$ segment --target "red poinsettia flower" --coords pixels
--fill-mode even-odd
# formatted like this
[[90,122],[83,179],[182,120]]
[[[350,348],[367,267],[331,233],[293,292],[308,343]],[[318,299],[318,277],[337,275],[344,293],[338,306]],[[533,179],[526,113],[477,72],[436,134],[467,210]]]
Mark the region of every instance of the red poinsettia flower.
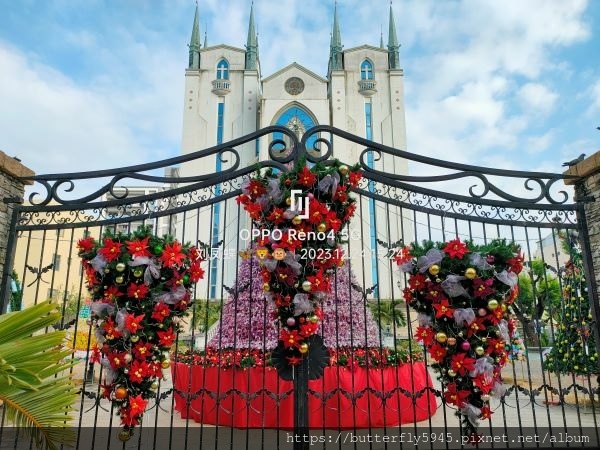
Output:
[[429,327],[420,326],[416,328],[415,339],[422,342],[425,346],[429,346],[433,344],[434,337],[435,333],[433,329]]
[[127,296],[131,298],[140,299],[142,299],[146,297],[149,293],[149,287],[144,284],[139,284],[131,283],[128,287],[127,292]]
[[289,356],[285,358],[287,359],[289,365],[294,365],[292,366],[298,365],[302,362],[302,358],[300,357],[293,356]]
[[466,375],[469,371],[473,370],[476,359],[469,357],[467,353],[459,352],[453,355],[451,359],[451,367],[457,374],[462,375]]
[[196,261],[192,262],[189,269],[189,278],[192,283],[196,283],[197,282],[204,277],[205,272],[201,265],[200,261],[196,260]]
[[306,279],[311,282],[312,287],[311,290],[313,292],[321,291],[322,292],[328,292],[330,289],[330,282],[329,277],[326,277],[322,271],[318,271],[314,276],[307,276]]
[[439,284],[435,284],[429,281],[426,281],[427,287],[425,298],[433,302],[439,302],[443,300],[447,300],[445,293],[441,285]]
[[174,333],[172,328],[170,328],[165,331],[160,332],[156,332],[159,338],[159,345],[165,347],[170,347],[173,343],[176,337]]
[[510,267],[510,271],[515,273],[518,274],[522,271],[523,267],[524,260],[524,256],[522,253],[521,249],[519,249],[518,254],[515,256],[507,260],[507,263]]
[[485,374],[480,374],[472,378],[473,383],[474,387],[476,387],[484,394],[488,394],[492,390],[494,381],[493,378],[489,379],[488,379],[483,375]]
[[471,393],[467,390],[458,390],[458,387],[456,383],[452,382],[447,385],[444,394],[444,398],[446,403],[454,405],[460,408],[466,405],[468,399]]
[[469,251],[466,245],[460,241],[461,240],[457,238],[447,242],[446,246],[442,250],[449,255],[450,258],[459,259],[463,258],[463,256],[469,252]]
[[297,183],[302,186],[308,187],[312,187],[315,183],[317,179],[316,174],[312,173],[308,167],[304,166],[302,170],[298,174],[297,179]]
[[309,200],[309,210],[310,212],[308,220],[311,223],[316,225],[324,221],[328,212],[327,206],[323,203],[319,202],[316,198],[312,198],[314,199]]
[[411,289],[417,291],[422,290],[425,286],[426,278],[424,274],[418,273],[410,276],[408,282]]
[[284,211],[282,208],[280,208],[274,207],[271,211],[271,213],[265,218],[269,221],[276,225],[281,223],[285,221],[285,219],[283,215]]
[[479,409],[481,410],[480,419],[487,420],[485,419],[490,419],[492,415],[492,412],[488,404]]
[[346,202],[348,199],[347,191],[347,187],[345,186],[338,186],[335,195],[333,199],[336,201],[341,202]]
[[483,278],[477,278],[473,280],[473,294],[476,298],[480,298],[485,299],[496,291],[492,288],[493,282],[492,278],[481,279]]
[[90,362],[95,363],[100,363],[102,356],[100,350],[97,345],[98,344],[94,344],[91,350],[92,350],[92,353],[90,357]]
[[140,323],[144,319],[145,315],[143,314],[136,316],[133,314],[127,314],[125,318],[125,327],[131,334],[135,334],[144,326]]
[[148,377],[153,377],[160,378],[163,376],[162,369],[160,362],[156,361],[148,363]]
[[342,220],[338,218],[336,213],[333,211],[331,211],[327,213],[325,221],[326,224],[328,229],[332,229],[333,231],[337,232],[341,229],[342,225]]
[[144,382],[148,375],[148,364],[144,361],[134,360],[129,369],[128,377],[130,381],[138,384]]
[[299,330],[299,334],[304,337],[306,338],[311,336],[316,333],[316,332],[318,328],[318,323],[306,322],[304,324],[300,325]]
[[353,217],[357,207],[355,203],[352,204],[351,204],[346,208],[346,212],[343,219],[344,221],[348,221]]
[[468,326],[467,331],[467,336],[470,337],[486,329],[486,327],[484,323],[484,318],[478,317]]
[[110,238],[104,238],[103,243],[103,247],[98,250],[98,253],[102,255],[106,261],[110,262],[118,259],[121,255],[121,251],[123,244]]
[[413,292],[409,287],[405,287],[403,290],[403,297],[406,302],[409,303],[414,300],[414,297]]
[[134,257],[150,257],[151,255],[149,248],[149,237],[142,239],[138,239],[134,241],[127,241],[126,243],[128,252]]
[[439,303],[434,303],[433,306],[436,312],[436,319],[440,319],[444,317],[452,318],[455,310],[451,306],[447,298],[443,298]]
[[276,271],[276,275],[278,280],[288,286],[293,286],[298,279],[298,277],[293,270],[293,269],[288,266],[283,267],[279,266]]
[[432,358],[438,362],[442,362],[446,356],[447,351],[445,347],[444,347],[437,342],[432,344],[431,346],[428,350]]
[[131,427],[139,424],[139,418],[143,413],[147,405],[148,401],[143,399],[142,394],[135,396],[130,396],[128,400],[128,405],[122,409],[121,414],[121,423],[126,426]]
[[109,351],[105,351],[106,358],[108,361],[112,369],[116,370],[122,368],[126,366],[126,352]]
[[109,285],[107,289],[105,289],[103,294],[104,298],[105,301],[109,303],[114,303],[118,298],[119,297],[125,295],[121,292],[117,286],[113,285]]
[[298,334],[298,330],[293,330],[289,331],[282,327],[280,334],[280,339],[283,343],[286,349],[293,348],[299,348],[302,338]]
[[88,237],[84,239],[80,239],[77,243],[78,251],[79,249],[79,254],[86,253],[90,252],[94,248],[96,244],[94,239],[92,237]]
[[303,241],[298,239],[286,231],[282,233],[282,238],[280,242],[280,246],[292,252],[295,252],[297,248],[302,247]]
[[240,204],[244,205],[248,204],[251,200],[252,199],[248,196],[244,194],[240,194],[240,195],[236,197],[236,201],[238,205]]
[[362,173],[361,171],[357,171],[355,172],[350,172],[348,177],[349,179],[349,183],[352,187],[357,188],[358,184],[362,178]]
[[122,336],[122,333],[118,330],[116,325],[112,318],[108,317],[104,322],[102,327],[104,331],[104,335],[106,339],[107,340],[111,340],[116,339]]
[[413,256],[410,254],[411,248],[407,246],[403,247],[400,247],[396,252],[393,258],[394,262],[395,262],[399,265],[403,264],[412,260]]
[[253,198],[257,198],[267,192],[266,187],[261,180],[251,180],[249,183],[247,190],[249,193]]
[[162,261],[164,266],[167,267],[181,266],[186,256],[182,250],[182,245],[176,241],[171,244],[166,244],[164,248],[163,252],[159,259]]
[[154,319],[160,323],[162,323],[165,318],[169,317],[170,313],[171,310],[169,306],[163,302],[159,302],[155,304],[151,318]]
[[138,341],[138,343],[133,347],[132,352],[138,360],[142,360],[142,361],[146,359],[152,355],[153,346],[151,344],[142,342],[143,341]]

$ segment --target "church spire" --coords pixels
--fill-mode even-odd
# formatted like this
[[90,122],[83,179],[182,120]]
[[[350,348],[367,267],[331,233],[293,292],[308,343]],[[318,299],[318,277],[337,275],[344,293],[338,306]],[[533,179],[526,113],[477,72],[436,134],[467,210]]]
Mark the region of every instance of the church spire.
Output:
[[343,47],[341,41],[341,35],[338,21],[337,10],[337,2],[335,2],[334,7],[334,12],[333,33],[331,37],[330,52],[330,70],[343,70],[342,51]]
[[380,48],[382,49],[386,48],[384,46],[383,33],[382,28],[382,24],[381,26],[380,43]]
[[199,67],[200,57],[199,52],[200,48],[199,31],[199,16],[198,5],[196,1],[196,5],[194,19],[191,37],[189,45],[189,61],[188,68],[193,69],[198,69]]
[[203,46],[205,49],[208,45],[207,44],[207,29],[205,29],[204,40]]
[[246,70],[257,70],[258,50],[258,45],[254,22],[253,1],[251,6],[249,23],[247,41],[246,45],[245,66]]
[[399,46],[397,35],[391,0],[390,3],[389,26],[388,49],[388,53],[389,69],[400,69],[399,50],[400,44]]

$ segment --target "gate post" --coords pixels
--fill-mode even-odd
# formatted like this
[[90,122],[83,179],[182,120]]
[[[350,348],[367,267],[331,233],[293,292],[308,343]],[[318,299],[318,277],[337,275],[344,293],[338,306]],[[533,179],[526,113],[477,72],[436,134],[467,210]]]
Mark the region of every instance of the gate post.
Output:
[[0,273],[3,275],[0,283],[0,314],[7,312],[10,294],[10,276],[12,272],[12,265],[14,257],[15,238],[14,231],[14,222],[13,213],[15,203],[23,203],[24,193],[24,186],[33,184],[32,180],[23,180],[22,177],[31,177],[35,175],[33,171],[22,164],[18,158],[7,156],[4,152],[0,151]]
[[589,295],[592,315],[595,325],[594,329],[595,335],[596,349],[600,354],[600,301],[598,295],[598,286],[600,286],[600,150],[591,156],[581,161],[564,172],[566,185],[575,185],[575,199],[578,205],[577,215],[585,274],[589,291]]

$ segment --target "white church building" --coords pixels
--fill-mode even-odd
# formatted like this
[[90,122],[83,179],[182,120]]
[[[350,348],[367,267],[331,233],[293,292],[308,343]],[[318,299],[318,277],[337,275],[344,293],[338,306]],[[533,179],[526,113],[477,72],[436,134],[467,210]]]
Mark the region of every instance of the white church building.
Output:
[[[284,125],[300,136],[314,125],[329,125],[361,137],[399,149],[406,149],[403,70],[400,65],[399,46],[393,13],[390,5],[388,44],[384,46],[383,35],[379,47],[367,45],[344,49],[336,6],[334,13],[327,76],[323,77],[295,62],[263,77],[260,64],[259,49],[252,6],[249,12],[247,41],[242,48],[223,44],[209,45],[200,42],[198,5],[196,8],[189,47],[189,61],[185,73],[182,145],[183,155],[212,147],[246,135],[270,125]],[[202,209],[196,218],[189,217],[184,220],[186,233],[194,233],[200,223],[200,239],[215,245],[222,241],[224,248],[239,246],[239,229],[249,225],[246,219],[238,220],[238,206],[233,200]],[[387,211],[378,211],[378,203],[365,198],[354,221],[354,227],[369,230],[359,243],[351,243],[353,252],[360,253],[360,248],[367,249],[366,255],[375,248],[377,237],[389,243],[401,236],[399,215],[395,207],[379,205]],[[210,275],[206,292],[207,298],[222,298],[221,285],[232,286],[235,278],[235,264],[231,261],[220,262],[214,259],[210,264]],[[381,298],[388,298],[393,283],[385,262],[377,264],[376,255],[371,254],[354,270],[361,279],[358,272],[370,274],[367,278],[379,281]],[[219,172],[227,167],[227,163],[213,156],[211,163],[205,157],[185,164],[180,168],[180,177]],[[268,136],[239,148],[242,168],[268,159]],[[357,163],[364,147],[334,138],[333,156],[350,164]],[[377,161],[370,157],[368,164],[398,174],[407,174],[407,162],[402,159],[385,157]],[[376,236],[373,221],[378,221],[384,235]]]

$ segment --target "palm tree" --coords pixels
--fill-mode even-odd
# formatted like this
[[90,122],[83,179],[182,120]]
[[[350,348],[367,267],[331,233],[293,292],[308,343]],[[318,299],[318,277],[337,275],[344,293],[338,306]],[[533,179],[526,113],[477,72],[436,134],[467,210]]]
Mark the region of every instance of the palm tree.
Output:
[[74,440],[75,434],[69,429],[70,413],[77,396],[77,389],[72,385],[68,375],[63,375],[71,366],[72,362],[64,362],[72,351],[63,347],[65,331],[43,331],[61,319],[55,303],[46,301],[25,309],[0,316],[0,402],[3,406],[5,417],[17,427],[30,435],[39,449],[57,449],[57,444],[68,444]]
[[369,302],[369,306],[374,318],[381,328],[385,326],[390,328],[395,327],[401,327],[406,326],[406,318],[402,310],[404,305],[405,305],[403,301],[395,300],[379,300],[376,302]]

